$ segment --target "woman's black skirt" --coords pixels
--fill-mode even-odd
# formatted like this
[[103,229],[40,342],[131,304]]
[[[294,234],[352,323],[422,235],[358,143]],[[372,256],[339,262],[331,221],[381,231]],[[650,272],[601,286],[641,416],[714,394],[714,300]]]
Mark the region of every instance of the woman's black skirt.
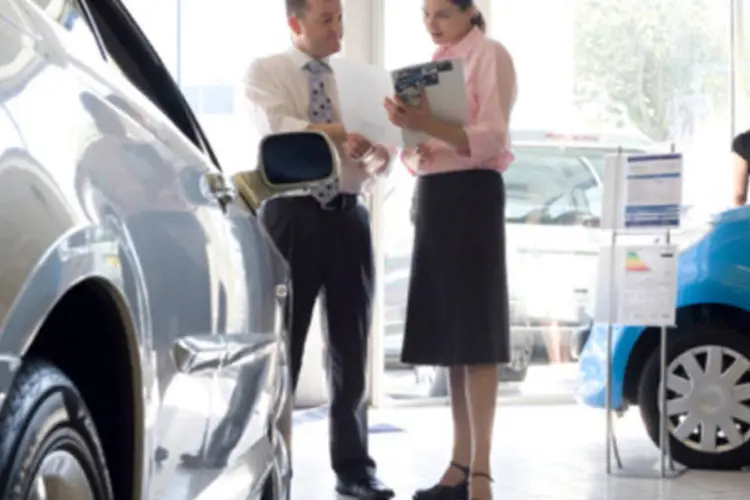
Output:
[[423,176],[418,181],[415,196],[415,233],[402,360],[405,364],[446,366],[506,363],[510,361],[510,333],[505,241],[505,192],[502,175],[491,170],[471,170]]

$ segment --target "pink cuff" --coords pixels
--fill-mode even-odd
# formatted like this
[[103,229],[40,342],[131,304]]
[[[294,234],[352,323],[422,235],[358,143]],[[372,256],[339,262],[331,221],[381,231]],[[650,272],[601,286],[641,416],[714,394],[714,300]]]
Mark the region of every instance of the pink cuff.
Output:
[[469,151],[459,150],[458,154],[462,156],[471,157],[481,161],[500,155],[504,150],[504,140],[501,132],[493,128],[482,125],[469,125],[464,128],[469,144]]

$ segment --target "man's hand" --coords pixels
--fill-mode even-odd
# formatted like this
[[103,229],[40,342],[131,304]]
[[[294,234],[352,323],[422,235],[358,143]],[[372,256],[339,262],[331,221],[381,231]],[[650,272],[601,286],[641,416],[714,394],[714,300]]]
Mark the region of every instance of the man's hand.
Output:
[[356,161],[364,160],[367,155],[373,152],[373,144],[366,138],[360,134],[356,133],[348,133],[344,147],[345,151],[350,158]]

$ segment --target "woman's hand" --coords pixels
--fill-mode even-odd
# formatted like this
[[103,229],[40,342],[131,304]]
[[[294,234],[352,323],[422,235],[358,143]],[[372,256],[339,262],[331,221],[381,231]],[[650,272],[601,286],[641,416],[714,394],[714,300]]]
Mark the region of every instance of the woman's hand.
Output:
[[403,102],[400,98],[396,96],[392,99],[387,97],[384,102],[384,106],[388,114],[389,121],[398,127],[419,132],[423,132],[427,127],[432,117],[430,106],[425,89],[421,89],[419,105],[412,106]]

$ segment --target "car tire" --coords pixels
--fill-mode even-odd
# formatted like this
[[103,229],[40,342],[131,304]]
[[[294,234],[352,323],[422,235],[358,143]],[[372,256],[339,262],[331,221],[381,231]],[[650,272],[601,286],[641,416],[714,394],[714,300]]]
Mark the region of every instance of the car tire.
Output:
[[436,367],[433,380],[428,392],[428,397],[433,398],[446,397],[449,395],[448,384],[448,370],[443,367]]
[[59,500],[90,497],[96,500],[114,500],[112,487],[101,445],[92,419],[80,394],[74,385],[61,371],[47,363],[38,361],[23,364],[12,385],[0,414],[0,495],[3,500],[26,500],[38,492],[40,498]]
[[[667,372],[674,381],[667,384],[668,427],[670,431],[670,450],[675,461],[691,469],[734,470],[750,465],[750,422],[742,422],[732,418],[739,408],[746,418],[750,418],[750,396],[736,396],[740,401],[733,399],[738,392],[732,389],[740,384],[750,393],[750,376],[747,371],[730,385],[723,377],[700,380],[701,373],[707,377],[712,376],[705,372],[709,356],[717,352],[721,354],[721,373],[727,374],[731,361],[750,365],[750,338],[730,329],[698,327],[694,332],[681,332],[679,339],[670,343],[668,349]],[[639,380],[638,399],[641,416],[650,438],[658,447],[660,432],[659,425],[660,353],[657,347],[646,363]],[[699,449],[703,431],[703,424],[692,425],[696,422],[706,422],[709,426],[719,412],[729,416],[729,421],[736,431],[730,439],[721,426],[712,430],[717,451],[706,451]],[[696,403],[688,402],[687,397],[702,399]],[[705,415],[710,415],[710,420],[705,420]]]

